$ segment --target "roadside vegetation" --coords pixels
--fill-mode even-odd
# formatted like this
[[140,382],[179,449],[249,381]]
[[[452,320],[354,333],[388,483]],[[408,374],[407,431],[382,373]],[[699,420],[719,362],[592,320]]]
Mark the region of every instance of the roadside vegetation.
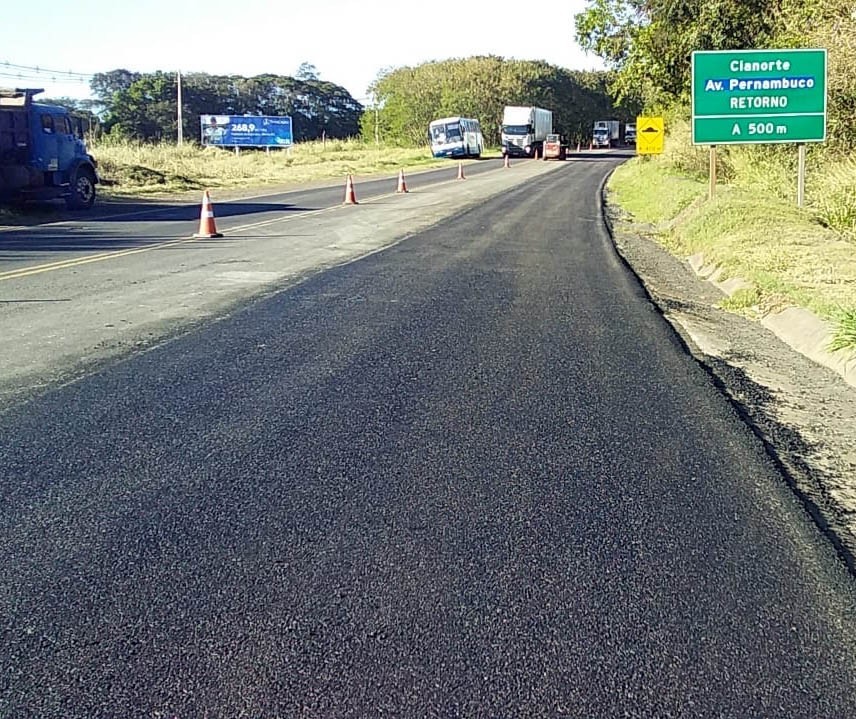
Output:
[[424,63],[416,66],[398,68],[382,73],[369,89],[380,111],[365,112],[361,122],[363,137],[371,137],[375,131],[390,142],[413,146],[425,143],[427,125],[433,119],[451,116],[478,118],[487,145],[499,146],[503,108],[507,105],[536,106],[553,109],[553,130],[563,135],[569,143],[588,142],[595,120],[615,116],[629,120],[640,108],[634,98],[616,103],[609,90],[612,74],[605,72],[570,71],[542,61],[510,60],[495,56],[472,57]]
[[91,148],[99,163],[99,172],[106,182],[101,191],[102,196],[146,195],[216,188],[252,188],[266,185],[289,186],[339,178],[343,181],[348,174],[359,176],[396,173],[401,169],[422,169],[454,165],[450,160],[433,158],[428,147],[410,148],[390,147],[356,139],[296,143],[291,150],[244,150],[237,154],[233,150],[188,143],[180,147],[165,143],[149,143],[125,140],[98,142]]
[[[757,317],[789,305],[804,307],[832,323],[835,331],[830,350],[856,349],[856,16],[846,0],[760,0],[737,4],[723,0],[694,0],[679,5],[663,0],[592,0],[577,20],[578,40],[608,61],[615,73],[611,89],[619,97],[634,97],[647,113],[666,117],[666,146],[662,156],[634,159],[615,171],[608,184],[614,200],[640,227],[678,256],[703,255],[705,265],[721,267],[720,279],[738,276],[750,284],[723,301],[722,307]],[[717,185],[714,199],[708,199],[708,148],[692,146],[689,119],[690,51],[753,48],[825,47],[829,62],[827,143],[808,146],[805,208],[797,209],[797,147],[784,145],[720,146],[717,150]]]
[[[832,349],[856,348],[856,240],[853,222],[846,220],[853,198],[840,197],[836,204],[823,165],[815,165],[807,180],[807,207],[800,211],[796,206],[796,173],[774,163],[765,178],[756,177],[757,161],[744,156],[743,150],[726,154],[722,170],[730,175],[728,182],[717,186],[714,200],[708,200],[708,177],[686,171],[686,153],[693,150],[688,143],[651,159],[636,158],[618,169],[611,178],[608,186],[616,203],[640,225],[639,229],[655,238],[669,250],[683,259],[701,253],[705,264],[721,268],[720,280],[738,277],[750,283],[752,289],[742,289],[722,302],[722,307],[756,317],[790,305],[805,307],[837,327]],[[845,163],[832,176],[846,173],[849,164]],[[699,149],[699,160],[708,161],[707,154]],[[855,170],[849,181],[856,180]]]
[[[294,77],[268,74],[251,77],[183,73],[181,127],[183,138],[200,138],[200,118],[212,115],[266,115],[291,117],[294,139],[298,143],[359,137],[389,147],[418,147],[426,145],[428,122],[441,117],[461,116],[479,119],[487,146],[498,146],[502,110],[505,105],[536,105],[554,109],[554,128],[572,142],[587,141],[594,121],[617,111],[627,120],[640,108],[634,103],[616,105],[608,89],[612,73],[601,71],[572,71],[541,61],[508,59],[493,55],[451,59],[383,70],[366,90],[366,97],[354,98],[343,87],[321,79],[313,66],[304,62]],[[90,85],[95,99],[84,101],[58,97],[44,100],[67,106],[88,119],[91,132],[96,138],[175,144],[178,137],[177,74],[173,72],[140,73],[118,69],[95,74]]]
[[[353,176],[395,172],[400,168],[441,167],[452,163],[432,157],[426,140],[429,121],[452,115],[478,118],[488,149],[486,156],[499,153],[499,128],[505,104],[538,105],[554,109],[554,127],[570,142],[586,142],[594,121],[616,111],[608,90],[609,72],[573,72],[542,61],[510,60],[492,55],[430,62],[382,71],[368,89],[366,98],[353,99],[343,87],[321,79],[313,66],[305,62],[294,77],[267,74],[249,78],[192,73],[182,75],[181,133],[185,141],[178,147],[177,75],[169,72],[139,73],[121,69],[96,74],[92,82],[93,100],[78,103],[65,97],[48,100],[68,107],[89,120],[89,145],[105,181],[101,196],[165,193],[214,188],[245,188],[272,185],[281,186]],[[239,155],[230,149],[200,146],[201,118],[212,115],[290,115],[295,145],[287,151],[242,150]],[[628,120],[639,108],[635,105],[618,108]]]

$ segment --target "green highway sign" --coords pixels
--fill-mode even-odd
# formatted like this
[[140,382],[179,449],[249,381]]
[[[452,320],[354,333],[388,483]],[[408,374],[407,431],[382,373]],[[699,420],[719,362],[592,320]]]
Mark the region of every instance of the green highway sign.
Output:
[[692,53],[692,135],[694,144],[791,143],[820,142],[826,138],[826,96],[827,54],[825,49],[697,51]]

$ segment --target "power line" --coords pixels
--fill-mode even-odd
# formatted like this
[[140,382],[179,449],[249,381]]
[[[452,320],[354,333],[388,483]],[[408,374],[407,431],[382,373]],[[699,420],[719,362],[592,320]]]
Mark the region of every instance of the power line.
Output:
[[37,66],[30,66],[7,62],[0,62],[0,76],[13,79],[40,80],[51,80],[55,82],[88,83],[92,80],[94,74],[50,69]]
[[56,83],[88,85],[89,81],[78,78],[70,78],[54,77],[42,75],[36,75],[20,73],[5,72],[0,68],[0,77],[8,80],[42,82],[51,81]]
[[37,66],[30,66],[7,62],[0,62],[0,81],[17,85],[42,86],[48,83],[70,85],[90,86],[92,75],[70,71],[59,71]]

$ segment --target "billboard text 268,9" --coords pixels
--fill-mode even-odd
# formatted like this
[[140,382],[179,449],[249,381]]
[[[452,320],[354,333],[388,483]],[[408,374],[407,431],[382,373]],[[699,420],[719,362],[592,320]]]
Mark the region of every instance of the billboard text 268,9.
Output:
[[202,144],[232,147],[291,147],[293,143],[292,121],[290,116],[251,116],[201,115],[200,119]]
[[826,83],[827,55],[825,49],[793,50],[697,51],[692,54],[692,131],[694,144],[791,143],[819,142],[826,139]]

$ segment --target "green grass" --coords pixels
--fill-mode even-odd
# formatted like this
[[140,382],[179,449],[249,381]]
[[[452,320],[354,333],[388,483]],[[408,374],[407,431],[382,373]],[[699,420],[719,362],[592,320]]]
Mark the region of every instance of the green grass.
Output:
[[[722,279],[740,276],[752,285],[752,290],[741,290],[721,303],[724,308],[735,311],[757,310],[762,313],[788,305],[803,306],[836,326],[834,349],[856,348],[856,247],[850,226],[831,223],[820,215],[817,206],[802,211],[785,198],[788,192],[774,193],[771,184],[764,186],[751,182],[750,174],[741,169],[739,161],[731,165],[736,177],[731,184],[718,186],[714,200],[707,200],[707,183],[693,177],[677,174],[667,159],[648,161],[636,157],[616,170],[607,186],[614,200],[637,220],[653,225],[655,237],[670,251],[683,258],[702,252],[707,264],[715,264],[723,269]],[[839,208],[846,207],[847,185],[838,178],[841,184],[829,183],[825,201]]]
[[705,194],[708,189],[705,184],[691,178],[672,173],[658,171],[652,162],[638,158],[619,168],[611,177],[608,187],[614,194],[619,205],[633,216],[637,222],[660,225],[677,217],[679,213]]
[[354,175],[391,174],[401,169],[451,166],[454,161],[433,158],[428,147],[412,148],[385,147],[356,140],[331,140],[296,144],[291,150],[279,150],[270,152],[242,150],[240,155],[231,150],[187,144],[181,147],[164,144],[157,145],[125,142],[95,145],[89,149],[99,162],[99,172],[106,181],[101,196],[162,194],[207,188],[255,188],[274,185],[281,186],[297,185]]
[[811,193],[809,197],[810,207],[820,222],[829,227],[843,232],[851,238],[856,239],[856,157],[846,157],[834,162],[813,167],[807,180]]
[[739,289],[731,295],[726,297],[717,304],[720,308],[734,312],[751,316],[755,316],[755,310],[761,302],[761,295],[757,288],[749,288]]
[[856,310],[846,310],[841,313],[835,334],[830,345],[830,350],[835,351],[843,349],[856,347]]

